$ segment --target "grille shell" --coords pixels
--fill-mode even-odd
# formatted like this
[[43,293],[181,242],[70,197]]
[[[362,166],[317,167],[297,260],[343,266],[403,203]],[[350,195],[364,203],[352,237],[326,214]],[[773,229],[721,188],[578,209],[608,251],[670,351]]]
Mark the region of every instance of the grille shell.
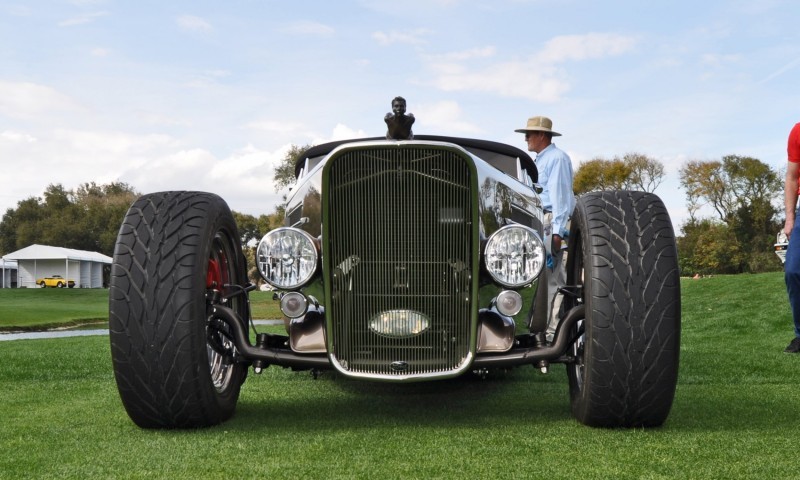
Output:
[[[476,186],[477,178],[474,162],[466,152],[450,147],[401,143],[355,148],[334,152],[328,160],[324,172],[323,247],[326,293],[326,311],[328,349],[333,365],[346,375],[397,380],[409,378],[455,376],[468,368],[474,355],[477,316],[474,304],[477,294],[478,247]],[[430,327],[423,333],[403,338],[383,336],[370,330],[370,320],[381,313],[394,310],[412,310],[430,319]]]

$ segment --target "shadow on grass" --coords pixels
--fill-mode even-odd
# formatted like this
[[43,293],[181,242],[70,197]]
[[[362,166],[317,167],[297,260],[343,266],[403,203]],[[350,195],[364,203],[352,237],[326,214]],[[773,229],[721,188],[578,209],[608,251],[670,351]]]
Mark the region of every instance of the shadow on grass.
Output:
[[[553,373],[543,377],[530,369],[517,369],[506,372],[498,372],[485,379],[469,374],[453,379],[432,382],[401,384],[378,383],[354,380],[326,372],[317,380],[305,375],[297,379],[295,387],[305,392],[300,398],[286,392],[278,398],[272,395],[265,396],[258,390],[274,388],[266,382],[250,379],[245,384],[235,417],[225,425],[247,429],[270,431],[285,429],[295,432],[301,431],[369,429],[378,425],[442,427],[495,427],[522,421],[526,423],[546,423],[570,419],[568,393],[565,374]],[[282,382],[281,389],[289,386]]]
[[[331,373],[325,373],[316,381],[307,374],[294,373],[273,385],[269,378],[250,378],[245,385],[235,417],[226,426],[257,431],[307,431],[369,429],[378,425],[404,427],[424,426],[428,428],[503,428],[523,424],[533,428],[566,422],[581,427],[571,416],[567,380],[563,367],[556,366],[549,375],[541,375],[531,369],[521,368],[496,373],[485,380],[470,374],[444,381],[404,384],[377,383],[353,380]],[[800,407],[800,398],[796,394],[796,386],[786,383],[755,384],[744,382],[728,384],[679,384],[672,410],[664,426],[647,431],[668,433],[739,432],[773,431],[793,425]],[[262,392],[279,388],[280,394]]]

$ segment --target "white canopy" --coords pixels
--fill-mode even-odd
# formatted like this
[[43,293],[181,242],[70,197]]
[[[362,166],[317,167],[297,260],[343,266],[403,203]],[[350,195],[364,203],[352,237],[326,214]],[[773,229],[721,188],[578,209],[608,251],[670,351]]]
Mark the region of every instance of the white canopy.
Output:
[[34,288],[42,284],[42,278],[55,275],[59,275],[72,282],[79,288],[100,288],[104,286],[104,265],[109,265],[114,261],[111,257],[95,252],[43,245],[35,244],[3,256],[3,260],[16,261],[17,265],[17,287],[28,288]]
[[43,245],[34,244],[22,249],[3,256],[3,259],[10,260],[37,260],[50,259],[86,261],[98,262],[108,264],[112,264],[112,258],[97,252],[95,252]]

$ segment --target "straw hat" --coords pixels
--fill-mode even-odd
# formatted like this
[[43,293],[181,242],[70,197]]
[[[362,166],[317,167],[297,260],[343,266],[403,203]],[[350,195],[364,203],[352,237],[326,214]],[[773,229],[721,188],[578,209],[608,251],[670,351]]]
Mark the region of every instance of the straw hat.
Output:
[[516,129],[515,132],[524,133],[531,131],[542,131],[550,133],[554,136],[561,136],[561,134],[552,130],[552,122],[549,118],[542,116],[536,116],[528,119],[526,127],[521,129]]

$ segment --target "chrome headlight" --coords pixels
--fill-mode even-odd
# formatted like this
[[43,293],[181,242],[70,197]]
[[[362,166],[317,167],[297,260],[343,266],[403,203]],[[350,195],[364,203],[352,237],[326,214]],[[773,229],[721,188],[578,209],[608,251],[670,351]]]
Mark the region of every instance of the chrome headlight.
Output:
[[283,227],[269,232],[262,238],[257,247],[256,260],[259,271],[263,278],[270,284],[279,289],[289,290],[298,288],[306,284],[312,278],[316,271],[318,262],[318,253],[313,238],[305,231],[289,227]]
[[546,260],[546,253],[544,243],[535,231],[522,225],[508,225],[500,229],[490,236],[485,247],[485,262],[487,270],[494,280],[501,285],[510,288],[521,287],[531,283],[541,272]]

